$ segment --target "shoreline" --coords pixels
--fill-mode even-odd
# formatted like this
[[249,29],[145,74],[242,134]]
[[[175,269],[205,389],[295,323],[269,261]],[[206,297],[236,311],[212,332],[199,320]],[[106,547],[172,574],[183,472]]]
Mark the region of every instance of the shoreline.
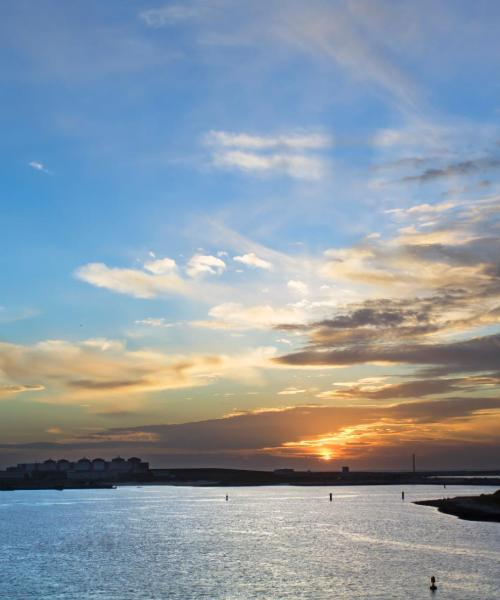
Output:
[[62,471],[23,473],[0,472],[0,490],[7,491],[22,489],[104,489],[125,485],[138,486],[161,485],[207,487],[281,486],[285,485],[304,486],[324,486],[335,487],[391,485],[398,486],[424,485],[441,486],[471,485],[491,487],[500,487],[500,472],[469,472],[465,471],[447,472],[404,472],[300,471],[288,470],[266,471],[212,468],[187,468],[153,469],[140,473],[131,473],[82,471],[68,474]]
[[452,515],[464,520],[475,521],[496,522],[500,523],[500,490],[490,494],[482,494],[479,496],[469,496],[431,500],[415,501],[414,504],[425,506],[429,506],[437,508],[439,512]]

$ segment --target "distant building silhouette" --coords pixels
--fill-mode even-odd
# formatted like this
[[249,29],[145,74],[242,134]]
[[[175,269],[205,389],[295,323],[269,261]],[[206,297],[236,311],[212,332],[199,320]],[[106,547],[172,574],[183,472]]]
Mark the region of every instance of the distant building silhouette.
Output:
[[64,458],[57,461],[49,459],[39,463],[21,463],[7,468],[6,473],[14,479],[30,479],[39,478],[62,479],[74,481],[85,481],[114,480],[131,475],[138,475],[150,473],[149,464],[136,457],[132,457],[127,460],[120,457],[113,458],[110,462],[100,458],[89,459],[84,457],[72,462]]

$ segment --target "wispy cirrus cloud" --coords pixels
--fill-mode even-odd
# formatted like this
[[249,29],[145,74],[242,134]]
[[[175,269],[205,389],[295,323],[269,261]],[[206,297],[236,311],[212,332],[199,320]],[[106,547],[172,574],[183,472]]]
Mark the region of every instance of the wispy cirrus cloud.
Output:
[[159,28],[185,21],[196,19],[202,15],[202,4],[192,3],[187,2],[183,4],[170,4],[162,7],[145,10],[139,14],[139,18],[148,26],[154,28]]
[[428,219],[430,215],[447,211],[453,209],[457,204],[451,201],[448,201],[434,204],[425,203],[416,205],[406,208],[387,209],[385,212],[396,216],[412,217],[414,214],[420,218]]
[[447,165],[442,168],[429,168],[416,175],[410,175],[403,177],[400,181],[404,183],[425,183],[449,177],[460,176],[464,176],[481,173],[486,171],[497,170],[500,168],[500,159],[492,157],[487,157],[464,161]]
[[25,308],[17,306],[16,308],[9,307],[0,305],[0,323],[8,323],[32,318],[38,314],[36,310],[32,308]]
[[169,328],[174,326],[174,324],[169,322],[164,318],[158,318],[148,317],[148,318],[137,320],[136,319],[135,324],[139,325],[143,325],[148,327],[161,328]]
[[235,169],[249,173],[274,174],[281,174],[300,179],[320,179],[327,173],[327,165],[325,157],[317,152],[330,148],[332,144],[332,138],[326,134],[312,133],[297,133],[293,132],[271,136],[253,135],[245,133],[237,133],[222,131],[211,131],[204,137],[204,143],[212,150],[212,164],[217,167]]
[[324,162],[321,158],[303,155],[279,154],[265,155],[239,150],[215,153],[213,157],[213,165],[221,168],[236,169],[246,173],[277,174],[282,174],[299,179],[318,179],[322,178],[326,171]]
[[42,391],[45,389],[43,385],[37,384],[18,384],[4,385],[0,383],[0,399],[4,398],[8,398],[15,394],[19,394],[27,392],[31,392]]
[[280,395],[293,395],[302,394],[308,391],[308,390],[291,386],[277,392],[279,396]]
[[[417,112],[424,102],[422,91],[407,69],[403,68],[398,58],[402,46],[408,46],[409,38],[404,27],[399,28],[394,26],[394,22],[404,23],[408,17],[408,10],[402,7],[390,10],[385,6],[379,6],[376,11],[369,3],[363,2],[355,5],[345,3],[314,5],[295,4],[281,19],[271,23],[269,28],[272,39],[285,43],[299,51],[310,53],[330,61],[335,65],[348,72],[353,78],[388,94],[403,112]],[[413,35],[419,37],[422,33],[420,16],[417,11],[412,11]],[[393,35],[390,38],[385,34],[390,22]]]
[[327,149],[332,146],[333,140],[331,136],[324,133],[293,132],[271,136],[267,135],[256,135],[213,130],[208,133],[205,138],[205,143],[215,146],[229,148],[244,148],[257,151],[262,150],[290,149],[299,151]]

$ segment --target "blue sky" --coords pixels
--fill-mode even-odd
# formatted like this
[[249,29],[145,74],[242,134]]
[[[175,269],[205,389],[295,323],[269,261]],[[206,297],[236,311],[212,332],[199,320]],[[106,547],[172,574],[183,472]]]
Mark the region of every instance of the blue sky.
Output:
[[[401,467],[402,457],[417,447],[432,465],[439,454],[444,466],[461,466],[467,455],[471,466],[489,466],[492,449],[498,447],[499,373],[499,262],[498,175],[500,170],[498,8],[495,2],[335,2],[198,0],[193,2],[93,1],[66,3],[21,1],[1,4],[1,252],[0,434],[7,462],[18,458],[85,451],[89,454],[140,451],[157,463],[272,466],[295,463],[331,469],[347,459],[361,466]],[[208,443],[173,446],[157,429],[187,423]],[[265,440],[253,430],[258,419],[281,420],[282,438]],[[246,423],[230,444],[218,447],[214,440],[233,418]],[[304,407],[315,416],[302,434],[294,425]],[[351,411],[347,421],[335,411]]]

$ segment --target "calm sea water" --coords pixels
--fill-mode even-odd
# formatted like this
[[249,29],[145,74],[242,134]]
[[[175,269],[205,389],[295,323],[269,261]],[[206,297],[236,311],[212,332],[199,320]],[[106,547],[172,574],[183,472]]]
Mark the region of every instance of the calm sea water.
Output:
[[[412,505],[411,500],[485,492],[484,488],[456,485],[445,490],[432,486],[405,486],[406,502],[401,502],[401,488],[389,486],[359,487],[266,487],[250,488],[126,487],[113,490],[0,492],[0,599],[5,600],[69,600],[312,599],[394,599],[417,600],[430,598],[429,576],[435,574],[440,588],[433,598],[456,600],[496,600],[500,598],[500,524],[466,522],[437,512],[434,508]],[[333,503],[328,500],[330,490],[334,495]]]

